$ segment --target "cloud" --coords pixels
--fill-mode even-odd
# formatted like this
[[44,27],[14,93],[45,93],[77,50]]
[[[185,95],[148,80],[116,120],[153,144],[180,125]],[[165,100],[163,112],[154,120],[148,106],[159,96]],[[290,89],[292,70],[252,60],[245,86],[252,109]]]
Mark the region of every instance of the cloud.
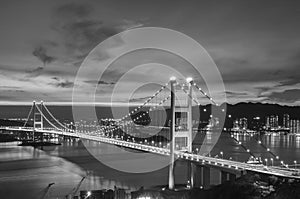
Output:
[[95,85],[95,84],[102,85],[112,85],[116,83],[112,82],[108,82],[101,80],[97,81],[91,80],[86,80],[88,81],[84,81],[84,82]]
[[280,86],[292,86],[297,84],[300,83],[300,76],[298,77],[294,76],[292,77],[291,77],[287,80],[285,80],[280,82]]
[[267,96],[270,100],[280,102],[289,102],[293,103],[300,100],[300,89],[290,89],[282,92],[273,92]]
[[214,60],[215,62],[218,66],[235,67],[240,67],[246,65],[248,65],[250,62],[251,61],[246,58],[238,57],[239,58],[229,57],[219,57],[221,58],[217,58]]
[[8,100],[9,101],[15,99],[15,97],[13,96],[11,96],[0,94],[0,101],[4,101]]
[[39,46],[37,47],[33,50],[32,54],[40,60],[43,64],[45,67],[45,65],[50,63],[54,61],[55,59],[54,57],[47,55],[47,51],[45,47],[43,46]]
[[[71,3],[69,4],[65,4],[61,6],[56,8],[53,12],[53,22],[52,29],[59,33],[62,40],[63,47],[65,50],[67,55],[72,57],[71,63],[72,61],[77,67],[81,62],[94,47],[107,38],[127,29],[141,26],[143,24],[128,20],[124,20],[118,23],[106,23],[103,21],[92,17],[93,12],[93,8],[89,4],[77,3]],[[100,58],[106,58],[105,52],[101,52]],[[118,41],[120,45],[123,41]]]
[[226,95],[237,96],[247,96],[248,94],[249,93],[243,92],[238,92],[230,91],[226,91]]
[[48,41],[43,43],[45,44],[43,45],[39,45],[36,47],[34,49],[32,53],[32,54],[40,60],[43,64],[43,66],[40,66],[32,70],[28,71],[26,77],[32,78],[41,75],[43,70],[46,65],[52,63],[56,58],[47,54],[47,48],[46,46],[56,47],[58,45],[54,42]]
[[[0,96],[0,101],[7,101],[5,100],[9,101],[15,99],[15,97],[20,95],[23,96],[27,94],[24,90],[18,88],[10,87],[12,88],[7,87],[7,88],[1,86],[0,89],[1,89]],[[2,89],[3,88],[5,89]]]
[[66,88],[72,88],[74,86],[74,82],[72,82],[68,80],[66,80],[58,82],[54,83],[50,83],[53,85],[57,87]]
[[58,16],[58,17],[65,18],[82,17],[86,17],[91,13],[92,9],[92,8],[90,5],[84,4],[68,3],[70,4],[65,4],[57,8],[55,14],[59,15]]
[[25,73],[27,73],[26,78],[33,78],[38,76],[41,75],[42,72],[44,68],[40,66],[32,70],[30,70]]
[[1,89],[19,89],[22,87],[18,86],[9,86],[3,85],[5,86],[1,85],[0,88]]
[[151,96],[145,96],[147,97],[143,97],[133,98],[128,101],[130,102],[143,102],[149,99]]

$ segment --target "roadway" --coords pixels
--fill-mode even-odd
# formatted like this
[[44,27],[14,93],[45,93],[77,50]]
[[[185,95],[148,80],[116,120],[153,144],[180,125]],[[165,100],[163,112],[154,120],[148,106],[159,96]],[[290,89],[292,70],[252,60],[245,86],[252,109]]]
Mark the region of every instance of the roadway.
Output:
[[[209,157],[197,154],[187,153],[188,152],[175,151],[175,157],[179,159],[183,159],[195,162],[195,163],[213,167],[217,167],[221,169],[228,170],[228,169],[233,171],[233,173],[243,171],[250,171],[263,174],[272,175],[280,177],[295,179],[299,179],[300,181],[300,176],[294,174],[296,173],[300,173],[300,169],[282,168],[284,167],[270,166],[258,165],[241,162],[213,157]],[[60,135],[73,137],[91,140],[115,145],[134,149],[157,154],[169,156],[171,151],[167,148],[163,148],[146,144],[128,141],[112,138],[104,137],[94,133],[88,134],[69,132],[60,131],[48,128],[49,129],[37,129],[36,132]],[[0,127],[0,130],[15,131],[31,132],[34,130],[29,127]]]

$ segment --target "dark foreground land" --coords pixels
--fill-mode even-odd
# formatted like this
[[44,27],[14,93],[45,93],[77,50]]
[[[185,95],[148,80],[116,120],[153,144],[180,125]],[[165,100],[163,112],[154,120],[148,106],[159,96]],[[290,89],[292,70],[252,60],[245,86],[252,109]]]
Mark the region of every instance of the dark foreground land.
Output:
[[196,199],[200,198],[209,199],[300,199],[300,182],[290,181],[285,181],[279,180],[275,177],[270,177],[266,180],[263,180],[257,175],[248,174],[238,179],[234,182],[227,182],[221,185],[215,186],[208,190],[198,189],[176,191],[164,190],[150,189],[144,190],[140,190],[132,193],[132,198],[148,197],[152,198],[173,199],[181,198],[188,199]]

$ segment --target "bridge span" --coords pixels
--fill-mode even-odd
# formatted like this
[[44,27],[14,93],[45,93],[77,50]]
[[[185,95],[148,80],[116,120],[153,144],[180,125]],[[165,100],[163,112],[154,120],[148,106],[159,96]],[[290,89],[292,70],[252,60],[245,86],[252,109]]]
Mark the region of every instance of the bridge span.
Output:
[[[281,178],[294,179],[300,180],[300,170],[290,168],[281,161],[281,166],[269,166],[261,164],[254,164],[207,156],[198,153],[194,153],[192,149],[193,139],[193,123],[192,121],[193,103],[200,107],[199,101],[192,96],[193,88],[208,100],[218,111],[210,114],[211,122],[208,126],[213,126],[218,117],[222,117],[224,121],[225,110],[195,83],[191,78],[187,78],[187,84],[181,84],[171,77],[170,81],[163,86],[150,97],[145,102],[122,117],[116,120],[109,118],[103,121],[105,124],[95,125],[97,129],[91,130],[81,129],[76,127],[71,129],[56,119],[42,101],[39,106],[34,101],[25,123],[23,127],[0,127],[1,131],[32,133],[33,141],[35,140],[35,133],[44,134],[49,134],[72,137],[96,141],[147,152],[170,157],[169,174],[169,189],[174,189],[174,164],[175,160],[187,161],[189,170],[189,177],[191,186],[196,186],[200,176],[202,185],[206,186],[210,184],[210,168],[220,170],[220,181],[233,180],[238,176],[248,172],[276,176]],[[136,130],[144,126],[152,127],[156,126],[168,131],[170,139],[167,145],[161,145],[157,143],[157,146],[153,146],[148,143],[136,141],[134,139],[126,140],[126,132],[132,132],[133,128]],[[153,115],[158,107],[165,106],[169,101],[169,119],[165,118],[163,122],[159,121],[155,123],[154,120],[163,118],[158,115]],[[177,99],[175,93],[178,88],[187,97],[185,106],[176,106],[175,99]],[[256,156],[239,141],[234,140],[252,156]],[[33,124],[31,128],[27,126],[30,116],[33,111]],[[265,148],[271,153],[275,160],[279,161],[279,157],[272,153],[269,148]],[[44,122],[47,122],[51,128],[45,128]],[[142,125],[148,122],[148,125]],[[170,89],[166,88],[170,85]]]
[[[199,165],[213,168],[233,174],[240,174],[246,171],[248,171],[285,178],[296,179],[300,180],[300,176],[295,175],[295,173],[300,173],[299,169],[295,169],[275,166],[266,166],[261,164],[259,165],[252,164],[230,160],[220,158],[210,157],[192,153],[179,151],[174,151],[176,158],[179,159],[190,161]],[[140,143],[101,136],[92,133],[88,134],[74,132],[58,131],[54,129],[49,128],[47,129],[35,129],[35,132],[39,133],[43,133],[78,138],[101,142],[113,145],[125,147],[166,156],[170,156],[170,149],[161,147],[148,145],[149,144]],[[0,130],[12,132],[33,132],[33,128],[29,127],[0,127]]]

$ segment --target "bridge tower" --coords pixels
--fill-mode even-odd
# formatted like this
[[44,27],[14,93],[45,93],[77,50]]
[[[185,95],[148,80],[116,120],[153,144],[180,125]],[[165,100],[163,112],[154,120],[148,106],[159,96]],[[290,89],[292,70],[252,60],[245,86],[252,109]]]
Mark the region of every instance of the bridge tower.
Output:
[[[43,130],[43,118],[42,114],[43,102],[42,100],[39,105],[34,101],[33,102],[33,114],[34,112],[33,119],[34,119],[33,124],[33,126],[34,132],[37,128]],[[39,107],[40,111],[38,110],[37,110],[36,106],[40,106]]]
[[[173,136],[174,134],[175,140],[175,150],[183,151],[192,152],[192,98],[191,100],[192,92],[192,85],[191,87],[192,78],[187,78],[188,88],[188,92],[186,96],[187,97],[186,102],[187,103],[180,106],[176,105],[173,107],[175,110],[175,118],[171,118],[175,120],[175,125],[176,127]],[[176,89],[174,89],[174,92],[176,92]]]
[[[182,106],[177,106],[175,102],[176,82],[176,78],[172,77],[170,80],[171,88],[171,114],[170,131],[171,139],[170,148],[170,152],[171,160],[169,170],[169,189],[174,189],[174,163],[175,159],[174,152],[175,150],[182,151],[192,152],[192,142],[193,138],[192,133],[192,98],[191,100],[192,94],[192,78],[187,78],[188,88],[186,104]],[[194,177],[194,165],[190,162],[188,166],[188,170],[189,180],[192,187],[194,183],[193,175]]]
[[42,115],[43,101],[41,101],[39,106],[39,110],[37,109],[38,103],[37,105],[35,101],[33,101],[33,143],[35,140],[35,133],[37,129],[42,130],[43,130],[43,117]]

